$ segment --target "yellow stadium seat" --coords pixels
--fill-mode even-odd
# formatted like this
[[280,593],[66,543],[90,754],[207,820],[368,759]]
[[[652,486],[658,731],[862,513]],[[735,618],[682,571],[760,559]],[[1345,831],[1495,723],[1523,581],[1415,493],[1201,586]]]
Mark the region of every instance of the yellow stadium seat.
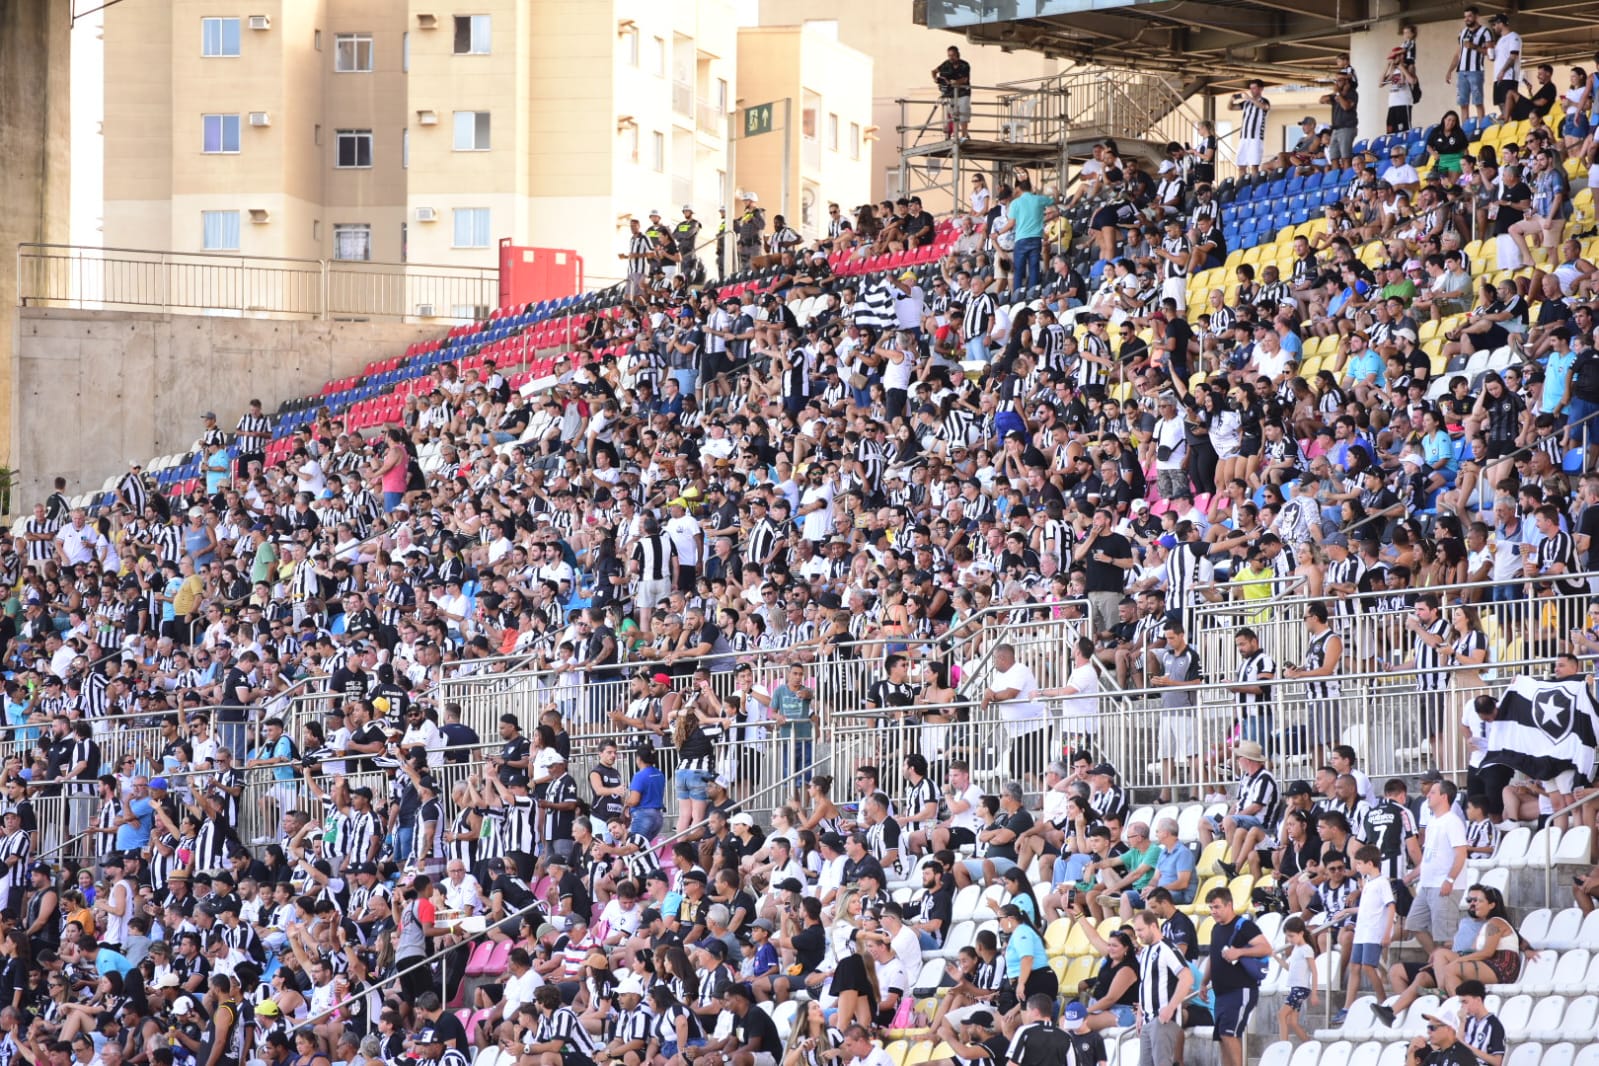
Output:
[[956,1058],[954,1051],[947,1042],[941,1042],[936,1045],[931,1054],[929,1061],[942,1061]]
[[1077,956],[1089,954],[1093,949],[1081,925],[1074,921],[1063,945],[1063,951],[1065,955]]
[[933,1042],[928,1040],[921,1040],[912,1045],[907,1052],[901,1066],[918,1066],[929,1061],[935,1046]]
[[1313,356],[1307,358],[1298,371],[1298,376],[1308,381],[1313,380],[1319,371],[1324,368],[1324,356]]
[[1120,929],[1124,923],[1118,915],[1111,915],[1106,918],[1097,926],[1097,930],[1102,938],[1107,938],[1112,934]]
[[1196,928],[1196,939],[1199,946],[1208,946],[1215,924],[1215,920],[1207,914]]
[[1253,908],[1251,895],[1254,885],[1254,876],[1247,874],[1242,874],[1232,879],[1228,886],[1233,898],[1234,908],[1240,912],[1245,912]]
[[899,1039],[888,1044],[883,1049],[893,1066],[903,1066],[908,1050],[907,1042]]
[[1056,958],[1051,958],[1050,967],[1055,974],[1059,983],[1064,990],[1065,981],[1065,977],[1069,967],[1075,960],[1064,956]]
[[1208,913],[1208,906],[1205,900],[1209,892],[1213,889],[1227,886],[1226,878],[1218,875],[1210,877],[1203,881],[1195,897],[1195,901],[1183,909],[1192,914],[1201,914]]
[[1045,931],[1044,940],[1047,952],[1052,956],[1063,955],[1073,923],[1071,918],[1061,917],[1050,922]]
[[1088,956],[1078,956],[1071,959],[1070,963],[1066,968],[1060,982],[1063,990],[1068,995],[1072,995],[1080,982],[1092,978],[1099,962],[1098,957]]

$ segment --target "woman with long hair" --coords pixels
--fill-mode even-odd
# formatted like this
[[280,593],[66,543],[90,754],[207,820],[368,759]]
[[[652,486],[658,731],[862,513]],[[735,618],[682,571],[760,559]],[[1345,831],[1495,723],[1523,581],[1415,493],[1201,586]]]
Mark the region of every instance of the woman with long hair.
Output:
[[843,1039],[840,1030],[829,1022],[827,1012],[818,1001],[812,1000],[805,1005],[803,1017],[794,1025],[782,1061],[782,1066],[826,1066],[832,1059],[831,1055],[825,1061],[823,1055],[840,1047]]
[[1435,964],[1434,968],[1440,987],[1446,995],[1453,996],[1463,981],[1476,980],[1488,984],[1512,984],[1518,979],[1523,965],[1525,946],[1510,919],[1510,913],[1499,889],[1478,883],[1467,890],[1464,908],[1469,916],[1483,922],[1471,950]]

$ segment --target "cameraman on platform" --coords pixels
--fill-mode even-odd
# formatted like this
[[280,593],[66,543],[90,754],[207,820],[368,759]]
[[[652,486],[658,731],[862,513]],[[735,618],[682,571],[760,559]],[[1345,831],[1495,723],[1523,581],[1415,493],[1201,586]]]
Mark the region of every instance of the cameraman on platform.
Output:
[[946,131],[964,141],[968,139],[971,114],[971,88],[969,64],[961,58],[958,47],[952,46],[947,49],[947,59],[931,72],[939,89],[946,113]]

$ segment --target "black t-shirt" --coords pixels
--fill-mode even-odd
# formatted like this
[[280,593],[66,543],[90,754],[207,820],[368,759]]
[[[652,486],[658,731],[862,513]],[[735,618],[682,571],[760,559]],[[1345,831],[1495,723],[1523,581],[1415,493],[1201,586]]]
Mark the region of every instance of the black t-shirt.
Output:
[[775,1057],[781,1054],[782,1042],[772,1017],[751,1002],[742,1018],[735,1016],[733,1023],[734,1031],[741,1045],[749,1047],[752,1053],[768,1053]]
[[826,939],[823,927],[819,924],[810,924],[794,935],[792,940],[795,953],[795,960],[804,974],[816,970],[825,958],[826,950]]
[[880,862],[869,853],[864,855],[861,860],[857,861],[846,858],[843,876],[845,884],[856,884],[865,873],[874,872],[880,884],[886,884],[887,880]]
[[578,915],[589,915],[592,909],[592,900],[582,879],[569,868],[559,881],[558,895],[562,898],[570,897],[572,901],[571,912]]
[[[1186,377],[1189,363],[1189,346],[1193,338],[1192,328],[1185,319],[1176,318],[1166,324],[1166,336],[1169,346],[1172,371]],[[1226,254],[1225,250],[1218,248],[1217,254],[1223,259]],[[1217,241],[1221,240],[1218,232]]]
[[[520,734],[504,743],[499,754],[501,759],[506,761],[527,759],[530,751],[530,743],[526,737]],[[528,771],[502,764],[498,772],[501,782],[509,787],[518,782],[525,783],[528,779]]]
[[1421,1061],[1423,1066],[1477,1066],[1477,1059],[1463,1044],[1458,1041],[1445,1050],[1430,1049]]
[[1226,961],[1221,954],[1223,950],[1230,947],[1246,948],[1263,933],[1249,917],[1238,916],[1232,925],[1225,928],[1219,926],[1213,930],[1210,945],[1210,976],[1213,989],[1218,992],[1249,988],[1258,988],[1258,983],[1245,969],[1241,961]]
[[1072,1061],[1080,1066],[1095,1066],[1107,1060],[1107,1051],[1102,1037],[1098,1031],[1084,1031],[1084,1032],[1068,1034],[1073,1053]]
[[994,822],[994,828],[1010,829],[1014,835],[1007,844],[990,844],[987,851],[987,857],[1008,859],[1014,862],[1016,858],[1016,844],[1020,837],[1034,826],[1034,821],[1029,812],[1024,809],[1019,809],[1011,815],[1001,812]]
[[[963,59],[947,59],[937,68],[937,78],[948,95],[962,97],[970,95],[970,67],[968,62]],[[967,84],[952,84],[958,79]]]
[[1016,1033],[1007,1052],[1007,1060],[1022,1066],[1058,1066],[1067,1061],[1067,1056],[1072,1047],[1072,1041],[1069,1034],[1052,1024],[1046,1022],[1027,1026]]
[[1504,202],[1498,209],[1494,224],[1494,232],[1496,236],[1508,234],[1511,226],[1522,220],[1532,200],[1532,190],[1526,182],[1518,180],[1517,184],[1504,189],[1501,197]]
[[1162,921],[1162,938],[1186,959],[1194,959],[1198,954],[1197,931],[1190,917],[1179,910],[1174,912],[1171,917]]
[[1103,533],[1094,540],[1085,562],[1086,591],[1091,592],[1122,592],[1125,585],[1126,570],[1110,563],[1099,562],[1094,556],[1103,551],[1110,559],[1130,559],[1132,555],[1131,545],[1125,537],[1117,533]]

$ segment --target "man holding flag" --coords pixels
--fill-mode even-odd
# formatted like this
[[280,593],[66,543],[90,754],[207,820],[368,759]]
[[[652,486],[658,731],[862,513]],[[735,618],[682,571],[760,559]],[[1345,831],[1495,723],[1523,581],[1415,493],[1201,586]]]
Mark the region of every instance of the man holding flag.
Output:
[[[1595,765],[1595,745],[1599,738],[1599,709],[1585,679],[1579,676],[1545,680],[1522,676],[1506,691],[1485,727],[1486,752],[1483,766],[1505,766],[1541,783],[1556,811],[1570,804],[1577,783],[1591,781]],[[1564,830],[1569,820],[1564,813],[1554,823]]]

